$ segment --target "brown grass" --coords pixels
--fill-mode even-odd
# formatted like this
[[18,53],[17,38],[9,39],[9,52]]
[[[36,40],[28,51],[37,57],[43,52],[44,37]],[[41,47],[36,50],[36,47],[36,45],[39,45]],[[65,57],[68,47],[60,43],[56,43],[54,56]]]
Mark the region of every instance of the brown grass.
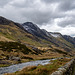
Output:
[[16,73],[4,74],[7,75],[50,75],[51,73],[55,71],[60,67],[64,65],[72,59],[63,58],[65,59],[52,60],[51,62],[53,63],[45,65],[43,66],[44,65],[35,66],[31,66],[24,68],[20,71],[14,72]]

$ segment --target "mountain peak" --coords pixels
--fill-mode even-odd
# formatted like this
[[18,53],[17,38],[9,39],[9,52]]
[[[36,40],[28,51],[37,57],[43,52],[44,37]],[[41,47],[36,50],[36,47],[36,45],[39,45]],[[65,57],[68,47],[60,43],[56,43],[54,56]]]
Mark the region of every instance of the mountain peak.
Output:
[[39,37],[44,38],[43,36],[46,35],[37,25],[31,22],[25,22],[27,23],[23,23],[22,25],[24,28],[26,30],[30,33],[34,35]]
[[31,33],[31,31],[35,31],[40,28],[35,24],[34,24],[31,22],[26,22],[21,25],[25,28],[25,29],[29,31],[29,29]]
[[28,27],[27,26],[33,29],[39,28],[37,25],[31,22],[26,22],[21,25]]
[[31,22],[26,22],[23,24],[32,25],[34,24]]

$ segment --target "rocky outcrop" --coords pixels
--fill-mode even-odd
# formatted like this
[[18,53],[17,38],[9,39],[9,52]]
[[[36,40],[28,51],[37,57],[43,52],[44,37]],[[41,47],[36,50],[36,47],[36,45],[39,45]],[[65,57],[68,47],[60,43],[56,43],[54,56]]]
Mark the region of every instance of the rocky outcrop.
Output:
[[60,68],[57,68],[59,69],[50,75],[73,75],[73,73],[75,65],[75,59],[73,59],[65,65]]

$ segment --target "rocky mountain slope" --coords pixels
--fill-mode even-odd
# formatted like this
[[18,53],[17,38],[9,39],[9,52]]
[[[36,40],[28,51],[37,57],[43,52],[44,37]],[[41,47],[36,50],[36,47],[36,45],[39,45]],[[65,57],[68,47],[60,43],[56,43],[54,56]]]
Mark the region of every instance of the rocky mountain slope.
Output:
[[[53,33],[53,32],[48,32],[48,31],[46,31],[47,30],[41,29],[37,25],[30,22],[26,22],[26,23],[22,24],[23,27],[24,27],[24,29],[26,29],[28,32],[31,33],[32,35],[37,36],[37,37],[45,40],[51,42],[51,44],[55,45],[56,46],[64,48],[66,51],[70,51],[70,50],[75,48],[75,44],[74,45],[75,41],[73,37],[70,37],[66,35],[66,36],[65,35],[63,35],[61,33],[56,33],[56,32]],[[70,39],[67,39],[67,37]],[[66,36],[67,36],[67,37]]]
[[71,55],[71,57],[74,53],[75,55],[74,50],[75,52],[75,38],[65,35],[60,34],[62,33],[57,33],[49,32],[43,29],[41,29],[36,25],[30,22],[23,23],[22,25],[19,23],[14,22],[5,18],[0,16],[0,62],[8,62],[13,64],[15,63],[19,63],[15,60],[19,60],[20,58],[20,62],[30,61],[31,60],[42,59],[46,59],[58,57]]
[[[28,44],[35,45],[35,43],[37,47],[37,45],[41,45],[39,42],[39,41],[42,42],[39,38],[34,36],[26,30],[22,27],[24,26],[22,26],[18,23],[16,23],[3,17],[0,17],[0,39],[1,37],[0,41],[16,41]],[[37,41],[38,41],[38,42],[37,43]]]
[[33,22],[27,22],[22,24],[22,25],[18,23],[14,22],[3,17],[0,17],[0,37],[1,39],[0,40],[3,41],[17,41],[23,43],[29,44],[34,46],[38,46],[36,47],[41,46],[52,46],[52,45],[66,49],[68,49],[69,50],[74,48],[75,46],[75,39],[72,37],[65,35],[63,35],[59,33],[47,32],[46,30],[42,29],[40,29],[37,25],[32,23]]
[[75,37],[67,36],[69,35],[64,35],[64,37],[63,35],[64,39],[70,42],[75,45]]

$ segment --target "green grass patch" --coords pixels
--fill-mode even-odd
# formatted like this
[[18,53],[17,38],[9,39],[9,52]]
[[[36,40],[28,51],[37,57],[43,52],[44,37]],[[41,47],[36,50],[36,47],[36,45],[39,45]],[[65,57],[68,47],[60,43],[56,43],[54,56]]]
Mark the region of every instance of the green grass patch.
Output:
[[5,42],[1,41],[0,44],[0,48],[1,50],[10,52],[14,50],[18,52],[19,51],[23,52],[25,54],[29,54],[27,53],[31,52],[31,50],[27,48],[24,44],[21,44],[17,42]]

